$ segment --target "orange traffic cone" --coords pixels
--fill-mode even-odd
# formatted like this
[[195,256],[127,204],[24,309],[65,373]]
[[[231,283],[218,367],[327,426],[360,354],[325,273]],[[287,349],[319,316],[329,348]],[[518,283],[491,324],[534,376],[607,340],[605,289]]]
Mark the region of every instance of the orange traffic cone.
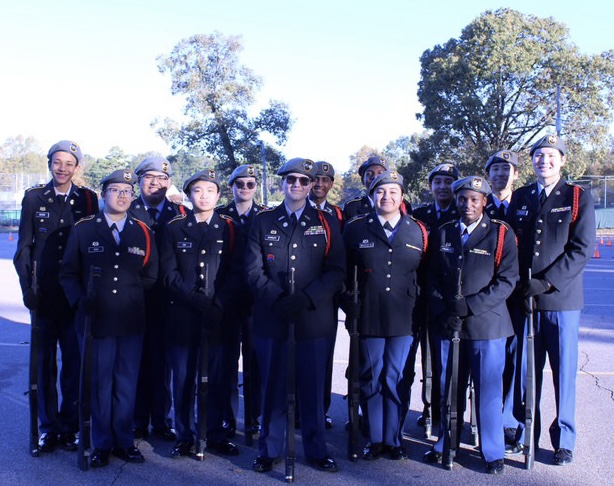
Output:
[[598,243],[596,243],[594,253],[592,258],[597,259],[601,258],[600,257],[599,249],[598,247]]
[[604,243],[604,239],[602,235],[600,239],[600,244],[603,245]]
[[606,246],[611,247],[612,245],[611,239],[609,236],[607,240]]
[[13,237],[12,232],[9,232],[8,239],[8,241],[13,241]]

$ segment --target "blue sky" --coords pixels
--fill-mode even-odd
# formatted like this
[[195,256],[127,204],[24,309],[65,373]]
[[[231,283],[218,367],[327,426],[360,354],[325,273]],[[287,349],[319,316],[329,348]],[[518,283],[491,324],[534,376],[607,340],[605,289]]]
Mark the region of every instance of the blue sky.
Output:
[[299,156],[332,162],[339,172],[348,169],[350,155],[365,145],[381,149],[394,138],[422,131],[414,113],[421,111],[416,94],[420,71],[419,58],[423,51],[460,35],[462,28],[486,10],[504,6],[542,17],[550,17],[569,26],[572,41],[585,53],[597,53],[614,47],[611,23],[614,18],[614,4],[611,0],[557,1],[487,1],[313,0],[304,3],[287,0],[234,1],[152,0],[109,0],[102,2],[67,0],[0,0],[0,141],[15,135],[34,136],[44,150],[59,139],[69,138],[78,142],[86,153],[103,157],[113,145],[131,154],[153,150],[166,154],[170,151],[149,126],[155,118],[180,118],[182,99],[170,95],[170,78],[157,72],[156,56],[167,54],[181,39],[218,30],[227,35],[241,35],[244,45],[240,61],[264,78],[258,101],[262,105],[272,98],[288,102],[295,124],[286,146],[281,149],[287,157]]

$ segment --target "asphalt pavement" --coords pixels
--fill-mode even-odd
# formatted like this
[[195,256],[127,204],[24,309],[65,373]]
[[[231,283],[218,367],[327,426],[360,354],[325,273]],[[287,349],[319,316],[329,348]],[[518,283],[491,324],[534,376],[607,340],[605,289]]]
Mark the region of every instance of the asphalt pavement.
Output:
[[[424,438],[422,429],[415,424],[421,409],[419,380],[421,373],[418,360],[417,375],[405,431],[409,460],[394,462],[384,458],[373,462],[350,462],[347,458],[347,434],[343,427],[347,416],[345,371],[347,364],[349,338],[341,321],[339,327],[334,370],[332,416],[334,427],[327,432],[330,453],[338,461],[339,473],[331,474],[314,470],[305,463],[299,433],[297,439],[296,485],[369,485],[373,484],[428,485],[470,484],[475,485],[602,485],[614,480],[614,461],[610,458],[614,428],[614,285],[614,246],[607,246],[608,237],[598,246],[599,258],[593,258],[584,272],[586,303],[581,320],[577,390],[577,417],[578,437],[573,464],[564,467],[551,465],[553,451],[547,435],[548,424],[553,420],[555,406],[552,393],[551,372],[546,371],[542,405],[544,430],[534,469],[525,471],[523,455],[508,457],[504,474],[495,478],[484,473],[484,465],[475,447],[469,444],[470,434],[466,423],[458,461],[450,473],[438,465],[423,464],[421,458],[434,442]],[[16,235],[0,234],[0,485],[110,485],[149,486],[165,484],[200,485],[270,485],[284,483],[283,463],[276,466],[273,472],[265,474],[254,473],[250,466],[257,453],[255,446],[246,447],[241,432],[234,438],[241,451],[240,456],[229,458],[208,453],[204,462],[187,458],[171,459],[169,455],[172,444],[154,439],[136,441],[147,460],[142,464],[128,464],[114,457],[107,468],[82,472],[77,467],[75,453],[58,451],[32,459],[28,451],[28,400],[25,392],[28,380],[29,314],[22,304],[18,281],[11,261],[16,245]]]

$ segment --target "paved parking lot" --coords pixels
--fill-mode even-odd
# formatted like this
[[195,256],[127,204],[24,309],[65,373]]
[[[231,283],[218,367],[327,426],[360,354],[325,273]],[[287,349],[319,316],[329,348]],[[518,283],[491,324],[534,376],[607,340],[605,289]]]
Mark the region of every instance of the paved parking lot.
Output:
[[[394,462],[384,459],[370,463],[352,463],[346,459],[347,436],[343,427],[346,417],[344,372],[347,364],[348,337],[341,322],[339,329],[335,360],[332,414],[334,428],[327,432],[332,455],[337,459],[340,470],[337,474],[322,473],[309,468],[303,461],[300,440],[297,445],[296,483],[308,485],[367,485],[376,484],[449,485],[452,480],[457,484],[490,485],[495,483],[503,485],[591,485],[610,484],[614,475],[614,462],[610,458],[614,418],[614,295],[614,246],[607,246],[607,237],[599,248],[600,259],[592,259],[585,273],[586,291],[586,307],[582,315],[579,354],[577,419],[579,432],[573,465],[563,467],[551,466],[552,450],[547,437],[542,438],[533,471],[525,471],[522,455],[506,460],[506,472],[500,477],[491,477],[483,472],[483,465],[478,453],[470,444],[463,443],[456,468],[450,473],[437,466],[422,464],[421,457],[433,442],[425,440],[415,422],[421,408],[418,382],[414,384],[412,401],[406,429],[408,437],[405,443],[410,457],[408,461]],[[146,458],[145,464],[127,464],[115,459],[104,469],[85,472],[78,471],[75,454],[62,451],[31,458],[28,452],[28,402],[24,392],[27,388],[29,316],[22,304],[17,278],[11,260],[16,244],[16,235],[10,242],[7,233],[0,233],[0,422],[2,432],[0,446],[0,484],[71,485],[78,484],[148,486],[164,484],[260,485],[283,483],[283,463],[271,473],[262,475],[251,472],[251,462],[256,455],[255,447],[245,447],[241,433],[235,438],[242,452],[238,457],[228,458],[208,454],[203,464],[187,458],[169,459],[171,444],[155,440],[138,442]],[[552,420],[554,407],[551,382],[547,381],[544,388],[544,428]]]

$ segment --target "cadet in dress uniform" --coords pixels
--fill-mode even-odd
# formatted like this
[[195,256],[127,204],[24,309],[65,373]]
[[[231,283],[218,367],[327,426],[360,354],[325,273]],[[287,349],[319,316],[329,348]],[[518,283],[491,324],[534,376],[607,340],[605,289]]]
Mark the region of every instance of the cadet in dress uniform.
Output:
[[[553,463],[557,465],[572,463],[576,437],[575,410],[579,322],[584,300],[582,273],[591,256],[595,235],[595,212],[590,192],[561,178],[560,171],[566,160],[566,149],[564,141],[556,135],[547,135],[536,142],[529,151],[537,181],[514,191],[509,209],[508,220],[516,232],[518,239],[521,281],[518,290],[525,302],[531,297],[535,299],[535,341],[536,395],[535,446],[538,447],[541,426],[539,405],[543,380],[543,369],[547,355],[552,369],[557,414],[549,429],[551,442],[554,449]],[[533,277],[528,280],[528,269]]]
[[[103,211],[80,221],[71,232],[60,274],[60,281],[71,306],[77,310],[77,328],[83,337],[85,313],[92,315],[92,390],[91,415],[93,451],[91,457],[91,467],[102,467],[108,465],[110,453],[128,462],[143,462],[144,458],[134,443],[132,424],[138,377],[146,320],[145,289],[153,287],[158,275],[158,256],[151,232],[145,223],[127,215],[134,194],[133,188],[136,178],[131,170],[117,170],[102,180]],[[97,280],[94,295],[88,296],[86,291],[92,265],[101,269]]]
[[[455,182],[452,186],[461,220],[445,223],[431,238],[432,252],[428,273],[428,284],[430,296],[429,309],[440,359],[441,397],[448,396],[451,364],[448,359],[453,331],[460,333],[460,358],[458,382],[458,397],[450,397],[457,400],[458,417],[462,419],[466,400],[466,390],[470,373],[475,384],[477,419],[481,453],[487,464],[486,471],[491,474],[503,473],[505,448],[504,443],[502,404],[502,377],[505,361],[505,340],[514,333],[505,302],[516,285],[518,274],[518,258],[514,233],[503,221],[491,219],[483,213],[490,188],[485,179],[474,175]],[[440,420],[438,442],[424,456],[425,462],[437,462],[443,458],[445,467],[451,470],[452,464],[449,455],[449,433],[444,420]],[[459,270],[461,277],[460,299],[457,288]],[[441,416],[445,417],[445,400],[442,399]],[[463,421],[459,420],[458,432],[461,428]]]
[[[249,235],[246,262],[247,279],[255,297],[254,326],[254,342],[263,384],[262,411],[262,424],[258,446],[259,455],[254,462],[253,469],[258,472],[270,471],[275,461],[283,455],[286,424],[287,399],[286,394],[288,321],[296,322],[296,383],[298,406],[300,411],[302,440],[306,460],[321,470],[333,472],[337,470],[336,462],[329,456],[325,440],[324,405],[324,385],[326,374],[326,364],[332,343],[330,337],[337,325],[333,317],[333,297],[342,287],[345,276],[345,249],[335,218],[326,212],[315,209],[306,203],[314,175],[314,162],[308,159],[296,158],[288,161],[277,173],[283,177],[282,189],[285,199],[277,208],[259,213],[255,219]],[[295,269],[295,293],[289,296],[289,279],[291,268]]]
[[[149,433],[149,425],[153,436],[166,440],[172,441],[177,438],[170,426],[171,391],[170,382],[171,378],[170,365],[168,361],[164,332],[165,316],[168,303],[168,298],[160,278],[154,287],[146,292],[146,306],[147,324],[144,339],[142,358],[140,369],[133,427],[135,438],[146,437]],[[172,167],[169,161],[163,157],[146,157],[136,168],[135,173],[138,179],[140,194],[138,198],[132,202],[129,215],[147,223],[154,234],[154,241],[159,252],[165,225],[178,214],[185,212],[185,208],[168,200],[165,195],[171,184]]]
[[[353,199],[347,202],[344,207],[344,220],[347,221],[359,214],[363,214],[370,213],[373,209],[373,202],[369,196],[368,191],[373,180],[384,171],[388,171],[390,168],[388,161],[383,157],[379,156],[372,156],[362,163],[358,170],[358,173],[368,193],[361,197]],[[407,214],[411,214],[412,210],[411,205],[407,200],[403,201],[402,211]]]
[[171,453],[172,457],[189,455],[193,445],[196,431],[194,417],[195,389],[202,331],[208,332],[207,448],[222,454],[233,456],[239,454],[239,449],[228,439],[223,424],[225,412],[230,405],[229,371],[225,367],[228,338],[227,333],[234,334],[234,325],[225,318],[223,311],[233,305],[240,276],[240,268],[232,263],[235,249],[236,227],[231,218],[217,214],[214,210],[220,196],[220,186],[214,169],[205,169],[187,179],[183,188],[193,205],[193,210],[178,216],[169,222],[164,233],[161,251],[161,271],[165,285],[172,299],[167,314],[167,328],[166,337],[173,375],[173,394],[177,442]]
[[[69,233],[75,222],[98,211],[97,195],[92,190],[72,184],[73,175],[82,157],[81,149],[75,142],[64,140],[53,145],[47,154],[52,180],[47,184],[35,186],[27,190],[23,199],[17,247],[14,260],[26,308],[37,312],[37,319],[41,332],[40,346],[38,350],[38,410],[41,435],[38,446],[43,453],[53,451],[58,444],[63,448],[70,451],[76,450],[76,434],[78,430],[78,412],[77,407],[79,383],[80,355],[74,323],[74,314],[67,301],[58,280],[58,275]],[[62,364],[59,384],[62,394],[62,403],[58,410],[58,377],[57,354],[58,343],[61,351]],[[32,288],[33,262],[37,262],[38,294]]]
[[[255,434],[259,429],[258,417],[260,409],[261,384],[256,359],[251,342],[251,333],[253,310],[253,297],[245,279],[243,278],[240,292],[235,298],[243,304],[233,307],[227,311],[236,314],[230,320],[234,325],[235,332],[232,336],[232,341],[229,345],[229,361],[227,365],[231,379],[228,383],[231,388],[232,398],[232,406],[225,412],[225,423],[230,439],[234,435],[236,428],[236,415],[238,407],[238,364],[241,342],[243,347],[243,358],[248,360],[250,364],[244,365],[243,371],[244,375],[243,386],[251,388],[247,393],[251,393],[251,411],[252,423],[248,425]],[[215,209],[220,214],[232,218],[237,227],[237,248],[235,252],[238,259],[244,259],[247,236],[255,216],[265,208],[254,200],[257,188],[256,169],[254,165],[241,165],[234,170],[227,182],[233,193],[233,200],[225,206]],[[244,379],[247,373],[250,380]],[[244,260],[240,265],[245,268]],[[246,345],[252,349],[247,350]]]
[[358,284],[361,306],[358,323],[360,338],[360,378],[361,406],[367,413],[370,435],[370,442],[363,451],[363,459],[368,460],[378,459],[385,452],[394,460],[406,459],[407,455],[401,444],[401,426],[405,409],[403,401],[402,385],[403,374],[413,340],[412,331],[412,317],[419,292],[417,272],[426,251],[428,235],[424,225],[410,216],[400,212],[404,192],[403,177],[394,171],[381,173],[373,182],[370,189],[370,195],[375,204],[375,210],[368,214],[358,216],[348,223],[343,234],[347,252],[349,273],[353,273],[354,266],[358,266]]
[[[315,177],[312,188],[309,195],[308,201],[314,208],[330,213],[337,221],[341,231],[343,231],[344,221],[343,213],[340,207],[331,203],[327,199],[327,195],[333,187],[335,174],[334,167],[329,163],[325,161],[315,161]],[[325,426],[328,430],[333,427],[332,420],[328,413],[332,400],[332,380],[334,356],[334,350],[336,338],[336,329],[335,329],[327,367],[327,376],[325,386],[324,398],[325,416]],[[335,306],[334,313],[334,319],[338,323],[338,306]]]
[[[522,339],[524,326],[524,316],[522,303],[517,300],[514,294],[508,299],[508,308],[514,327],[514,335],[509,337],[506,344],[506,361],[503,379],[503,396],[504,424],[506,452],[512,454],[521,451],[517,438],[519,421],[514,417],[514,403],[520,404],[520,382],[516,380],[516,376],[521,370],[520,362],[522,354],[518,352],[518,338]],[[492,192],[487,198],[486,213],[492,219],[506,220],[507,211],[512,196],[514,183],[518,178],[518,155],[514,152],[507,150],[495,152],[488,160],[485,167],[485,171],[492,188]]]
[[[437,367],[435,360],[435,353],[432,335],[429,331],[429,321],[427,313],[426,293],[422,293],[419,298],[418,311],[414,324],[420,340],[423,379],[422,384],[422,392],[423,410],[422,414],[418,419],[418,425],[427,427],[429,418],[432,423],[438,423],[440,419],[439,413],[440,405],[439,387],[440,389],[439,376],[434,371]],[[435,233],[440,225],[459,217],[451,187],[454,181],[458,180],[459,172],[455,164],[446,163],[438,165],[430,171],[428,178],[429,186],[435,202],[415,209],[413,213],[414,217],[424,223],[430,233]],[[426,374],[428,369],[427,361],[430,357],[431,384],[429,394]],[[414,366],[406,371],[407,379],[411,382],[414,376]],[[413,365],[416,358],[408,360],[408,364]],[[425,348],[428,341],[431,349]]]

